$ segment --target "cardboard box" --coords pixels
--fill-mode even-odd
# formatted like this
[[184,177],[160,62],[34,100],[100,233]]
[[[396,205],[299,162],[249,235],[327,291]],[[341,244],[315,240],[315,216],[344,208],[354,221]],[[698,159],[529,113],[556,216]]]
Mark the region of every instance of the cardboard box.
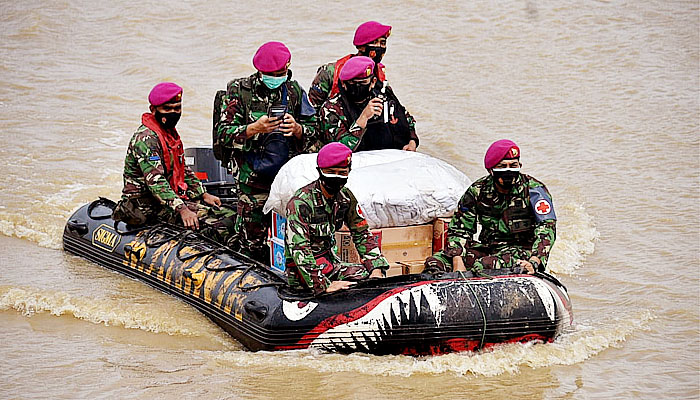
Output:
[[271,227],[271,236],[280,239],[284,242],[285,236],[287,219],[283,217],[275,211],[272,211],[271,215],[272,220]]
[[403,275],[403,266],[401,265],[392,265],[387,271],[387,272],[386,276],[389,277]]
[[[350,263],[361,263],[360,258],[353,241],[351,233],[344,227],[335,233],[336,244],[339,256],[342,261]],[[370,230],[381,249],[382,244],[382,231],[378,229]]]
[[[432,254],[433,223],[420,225],[377,229],[371,230],[377,239],[382,253],[392,265],[398,261],[404,261],[425,259]],[[338,254],[343,261],[352,263],[356,263],[360,262],[359,256],[355,248],[350,232],[345,230],[336,232],[336,240],[338,248]]]
[[411,261],[399,262],[397,264],[402,267],[402,275],[416,274],[423,273],[425,266],[424,267],[425,259],[415,260]]
[[270,255],[270,267],[277,270],[281,272],[285,272],[285,245],[284,241],[274,236],[269,239]]
[[433,234],[433,238],[432,249],[433,253],[440,251],[446,247],[447,243],[447,236],[448,228],[451,218],[438,218],[434,221]]

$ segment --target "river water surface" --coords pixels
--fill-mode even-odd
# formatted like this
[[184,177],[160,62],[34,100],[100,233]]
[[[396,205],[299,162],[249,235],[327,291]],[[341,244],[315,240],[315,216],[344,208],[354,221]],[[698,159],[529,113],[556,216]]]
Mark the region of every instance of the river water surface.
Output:
[[[0,398],[336,398],[340,399],[453,398],[587,399],[594,398],[700,398],[700,257],[699,10],[697,1],[394,1],[312,2],[184,1],[0,1],[0,157],[4,166],[0,189]],[[507,137],[521,145],[524,171],[545,182],[553,195],[560,223],[549,267],[568,288],[574,304],[576,328],[551,344],[508,345],[483,353],[426,357],[338,355],[304,351],[272,353],[248,351],[194,309],[143,284],[61,251],[63,224],[74,209],[100,196],[119,197],[125,148],[147,106],[147,93],[156,82],[172,80],[184,87],[184,114],[178,127],[186,146],[210,145],[212,95],[231,79],[252,74],[251,58],[260,43],[271,40],[285,41],[291,51],[294,77],[307,89],[318,66],[355,51],[351,44],[355,27],[368,19],[394,26],[385,58],[389,83],[418,122],[419,150],[448,161],[474,179],[484,175],[481,159],[489,143]]]

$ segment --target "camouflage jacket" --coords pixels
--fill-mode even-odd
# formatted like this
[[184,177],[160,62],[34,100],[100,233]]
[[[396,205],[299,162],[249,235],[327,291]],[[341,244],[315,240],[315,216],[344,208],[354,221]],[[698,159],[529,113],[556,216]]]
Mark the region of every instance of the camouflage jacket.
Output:
[[[325,102],[319,111],[320,126],[322,141],[328,143],[336,141],[344,144],[354,151],[366,150],[363,139],[371,124],[384,124],[383,120],[370,120],[364,129],[355,123],[363,109],[351,109],[352,105],[344,99],[342,92],[338,94]],[[389,117],[389,121],[386,125],[392,138],[390,145],[380,146],[382,148],[396,148],[400,149],[412,139],[419,145],[419,140],[415,130],[415,120],[407,110],[400,104],[391,87],[387,85],[386,92],[387,99],[393,112]]]
[[[287,224],[285,238],[285,253],[288,279],[291,285],[298,287],[302,286],[310,288],[316,293],[324,292],[331,282],[323,271],[325,265],[317,265],[317,259],[324,258],[334,266],[341,262],[337,254],[335,232],[345,224],[350,230],[353,241],[364,266],[368,272],[376,268],[389,268],[388,262],[382,255],[374,237],[371,233],[357,201],[349,188],[345,187],[332,199],[326,199],[323,194],[318,179],[297,191],[287,204]],[[303,280],[303,284],[298,280],[300,276]]]
[[[168,207],[174,211],[180,204],[184,204],[183,200],[173,191],[168,180],[173,170],[172,161],[168,168],[166,174],[163,162],[163,153],[160,142],[156,133],[142,124],[134,134],[129,144],[126,155],[123,175],[124,185],[122,193],[122,199],[139,198],[155,199],[160,205]],[[201,197],[205,191],[201,183],[189,166],[185,165],[185,182],[188,187],[186,194],[191,200]]]
[[309,90],[309,100],[313,107],[318,111],[328,98],[330,92],[333,84],[333,79],[335,72],[335,66],[336,62],[332,62],[323,65],[318,68],[317,73],[313,81]]
[[472,184],[459,201],[458,208],[449,225],[448,232],[448,244],[444,254],[450,257],[463,254],[465,250],[474,246],[473,236],[477,230],[477,221],[481,226],[481,232],[479,236],[479,243],[492,248],[511,245],[526,247],[546,265],[549,254],[556,237],[556,218],[551,197],[543,183],[527,175],[521,174],[508,195],[497,192],[491,175],[483,177]]
[[317,121],[314,110],[309,103],[305,92],[296,81],[292,80],[290,70],[288,81],[278,88],[273,90],[264,85],[257,73],[248,77],[236,79],[229,82],[227,86],[227,91],[220,110],[221,116],[219,123],[216,129],[222,145],[233,150],[233,157],[235,165],[231,166],[237,181],[248,185],[269,188],[270,182],[264,182],[255,172],[247,159],[246,154],[261,148],[265,134],[259,134],[247,139],[246,134],[247,126],[268,113],[269,107],[273,105],[282,103],[283,85],[287,87],[289,112],[302,127],[302,136],[301,140],[293,139],[290,151],[289,158],[298,154],[315,152],[321,147],[318,138]]

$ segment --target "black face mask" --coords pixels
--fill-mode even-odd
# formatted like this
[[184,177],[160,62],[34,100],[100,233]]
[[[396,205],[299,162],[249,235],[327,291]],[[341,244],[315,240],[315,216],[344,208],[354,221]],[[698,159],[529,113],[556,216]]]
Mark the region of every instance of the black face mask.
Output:
[[347,95],[349,100],[357,104],[361,104],[367,101],[370,95],[370,84],[364,85],[357,84],[349,82],[345,82],[345,91]]
[[336,195],[346,185],[348,178],[347,176],[329,175],[325,175],[319,168],[318,170],[320,175],[320,179],[321,183],[328,193],[332,195]]
[[[377,63],[381,62],[382,58],[386,51],[386,47],[376,46],[365,46],[366,48],[365,53],[367,54],[362,54],[373,59],[374,62]],[[372,51],[374,51],[374,55],[372,58],[370,55]]]
[[[520,171],[515,171],[511,169],[507,169],[503,171],[499,171],[493,170],[494,181],[500,186],[504,189],[508,190],[512,189],[520,174]],[[501,181],[503,182],[501,185]]]
[[[181,113],[177,113],[173,112],[169,113],[161,113],[156,110],[155,116],[156,120],[166,129],[170,129],[174,128],[177,124],[181,116]],[[165,123],[161,122],[164,117],[166,119]]]

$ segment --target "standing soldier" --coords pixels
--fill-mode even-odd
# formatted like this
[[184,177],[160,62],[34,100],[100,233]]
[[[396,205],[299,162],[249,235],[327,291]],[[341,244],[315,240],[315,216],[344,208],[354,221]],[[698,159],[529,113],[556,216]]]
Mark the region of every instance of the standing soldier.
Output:
[[356,29],[353,43],[358,50],[356,54],[349,54],[339,59],[335,62],[327,63],[318,68],[317,74],[312,83],[309,93],[309,99],[314,108],[318,111],[325,101],[337,94],[339,89],[339,75],[345,63],[354,56],[364,56],[372,58],[376,64],[377,70],[375,74],[382,83],[385,79],[384,66],[380,63],[386,50],[387,40],[391,33],[391,26],[381,24],[375,21],[369,21],[362,24]]
[[[318,153],[317,162],[320,178],[297,190],[287,205],[287,224],[285,240],[286,271],[290,285],[297,288],[313,290],[314,295],[332,292],[350,287],[356,281],[371,277],[382,277],[389,266],[388,261],[383,257],[363,215],[358,202],[349,188],[345,187],[351,167],[351,150],[343,144],[335,142],[323,147]],[[344,224],[348,226],[361,260],[363,264],[352,264],[342,263],[336,253],[335,232]]]
[[[115,208],[112,219],[132,225],[138,225],[160,221],[172,223],[179,222],[192,229],[199,229],[202,224],[202,233],[221,243],[225,244],[233,232],[232,210],[221,207],[221,199],[206,192],[198,178],[184,161],[184,150],[182,142],[175,127],[181,116],[182,96],[182,88],[174,83],[164,82],[155,86],[149,94],[150,112],[142,114],[142,124],[132,137],[127,150],[123,175],[124,183],[122,198]],[[210,206],[202,205],[200,201]]]
[[216,139],[214,145],[231,151],[233,158],[231,168],[236,179],[238,196],[235,246],[244,253],[262,262],[269,258],[268,248],[265,241],[269,220],[263,216],[263,206],[269,195],[271,184],[277,172],[287,160],[297,154],[316,151],[318,146],[315,112],[309,103],[305,92],[296,81],[291,79],[292,73],[289,69],[291,54],[287,47],[279,42],[267,42],[260,47],[253,58],[253,64],[257,72],[248,77],[236,79],[229,82],[222,103],[219,122],[216,126]]
[[375,75],[375,63],[370,57],[356,56],[347,61],[339,75],[340,83],[338,93],[326,101],[320,110],[319,115],[322,140],[326,143],[338,141],[356,151],[387,149],[399,149],[415,151],[419,141],[415,131],[413,118],[402,106],[389,86],[382,93],[378,89],[382,84]]
[[[490,174],[473,183],[462,197],[448,227],[448,246],[425,261],[426,269],[448,271],[451,263],[453,271],[492,269],[520,267],[525,269],[527,273],[544,272],[549,254],[556,237],[556,218],[551,197],[544,184],[532,177],[520,173],[520,151],[517,145],[509,140],[500,140],[493,143],[486,152],[484,164]],[[482,226],[478,242],[472,239],[477,230],[477,222]]]

